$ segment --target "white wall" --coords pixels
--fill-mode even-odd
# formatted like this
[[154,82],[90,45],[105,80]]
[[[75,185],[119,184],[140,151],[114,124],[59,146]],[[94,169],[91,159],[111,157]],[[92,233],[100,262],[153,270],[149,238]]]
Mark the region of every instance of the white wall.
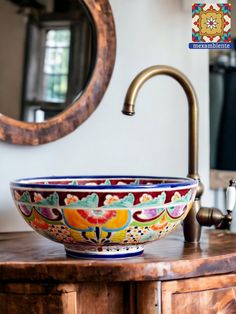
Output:
[[[38,147],[21,147],[0,142],[0,192],[1,197],[0,216],[0,231],[23,230],[28,228],[15,209],[9,191],[9,181],[16,178],[47,175],[86,174],[130,174],[183,176],[187,175],[187,102],[184,94],[180,87],[173,79],[165,77],[158,77],[147,83],[138,96],[136,117],[127,117],[122,115],[121,110],[126,91],[131,81],[138,72],[144,68],[156,64],[166,64],[177,67],[187,74],[195,87],[199,98],[200,108],[200,149],[199,168],[206,190],[208,186],[209,164],[209,128],[208,105],[208,55],[206,51],[194,51],[188,49],[188,44],[191,40],[191,10],[184,10],[182,0],[111,0],[117,28],[117,43],[118,47],[116,64],[111,82],[103,100],[98,108],[88,120],[74,132],[61,140]],[[210,194],[205,192],[205,199]],[[210,199],[205,204],[210,205]]]

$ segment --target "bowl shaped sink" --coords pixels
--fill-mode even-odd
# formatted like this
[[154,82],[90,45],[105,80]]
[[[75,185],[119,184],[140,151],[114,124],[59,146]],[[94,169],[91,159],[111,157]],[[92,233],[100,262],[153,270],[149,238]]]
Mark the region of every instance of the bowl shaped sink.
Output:
[[63,244],[68,256],[87,258],[119,258],[134,256],[142,254],[145,244],[160,239],[170,233],[187,216],[195,197],[197,186],[197,181],[185,178],[122,176],[74,177],[48,177],[21,179],[11,182],[11,190],[16,206],[27,223],[39,234],[49,239]]

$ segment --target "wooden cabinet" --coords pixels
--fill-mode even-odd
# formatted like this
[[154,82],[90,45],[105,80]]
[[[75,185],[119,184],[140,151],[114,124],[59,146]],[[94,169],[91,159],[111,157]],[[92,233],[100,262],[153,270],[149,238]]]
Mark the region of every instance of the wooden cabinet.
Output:
[[192,313],[196,314],[231,313],[236,313],[236,275],[221,275],[219,276],[214,276],[208,277],[174,281],[167,281],[162,284],[162,313],[167,314],[176,313],[174,314]]
[[88,314],[113,313],[111,314],[133,313],[133,311],[130,297],[132,293],[132,284],[128,283],[88,283],[85,282],[77,284],[61,284],[57,285],[33,284],[24,284],[20,283],[8,284],[1,284],[0,293],[0,314],[21,314],[23,313],[28,314],[44,313],[54,314],[75,314],[79,313]]
[[7,313],[16,314],[51,313],[67,313],[76,314],[77,310],[75,306],[76,302],[77,295],[73,288],[66,285],[59,286],[55,287],[45,284],[23,284],[16,283],[12,284],[0,284],[0,314],[9,314]]
[[22,233],[0,235],[0,314],[126,314],[191,314],[236,313],[236,259],[236,235],[219,231],[213,231],[204,235],[201,245],[184,244],[181,233],[173,234],[166,238],[147,247],[144,256],[130,259],[107,261],[77,260],[66,257],[62,246],[49,241],[33,233]]

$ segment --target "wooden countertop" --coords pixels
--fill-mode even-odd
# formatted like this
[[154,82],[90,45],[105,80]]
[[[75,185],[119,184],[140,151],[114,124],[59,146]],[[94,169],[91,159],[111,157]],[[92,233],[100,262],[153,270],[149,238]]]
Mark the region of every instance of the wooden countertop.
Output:
[[182,232],[173,233],[161,240],[153,243],[146,246],[144,255],[139,257],[126,259],[112,260],[79,260],[66,257],[63,246],[46,239],[32,232],[0,234],[0,281],[45,281],[66,282],[91,281],[142,281],[165,280],[197,277],[202,276],[236,272],[236,234],[225,232],[212,230],[208,231],[202,236],[201,243],[197,245],[184,243]]

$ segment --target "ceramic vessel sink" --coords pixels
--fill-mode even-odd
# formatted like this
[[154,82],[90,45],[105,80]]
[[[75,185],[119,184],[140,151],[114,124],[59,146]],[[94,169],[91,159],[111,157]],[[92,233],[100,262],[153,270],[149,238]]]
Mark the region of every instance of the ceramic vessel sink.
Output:
[[74,177],[49,177],[22,179],[11,182],[11,191],[17,207],[26,222],[37,232],[44,237],[63,244],[67,255],[80,258],[123,258],[142,254],[145,244],[160,239],[170,233],[186,216],[190,209],[195,197],[197,186],[197,182],[191,179],[185,178],[122,176]]

